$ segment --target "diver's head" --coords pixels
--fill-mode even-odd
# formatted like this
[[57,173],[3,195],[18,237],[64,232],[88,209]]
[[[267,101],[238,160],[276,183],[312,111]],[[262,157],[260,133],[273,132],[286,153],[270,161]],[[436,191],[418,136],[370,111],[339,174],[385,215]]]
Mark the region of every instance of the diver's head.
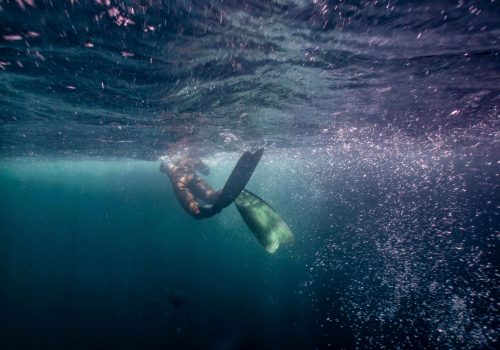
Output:
[[169,174],[171,169],[173,168],[173,163],[169,161],[162,161],[160,165],[160,172]]

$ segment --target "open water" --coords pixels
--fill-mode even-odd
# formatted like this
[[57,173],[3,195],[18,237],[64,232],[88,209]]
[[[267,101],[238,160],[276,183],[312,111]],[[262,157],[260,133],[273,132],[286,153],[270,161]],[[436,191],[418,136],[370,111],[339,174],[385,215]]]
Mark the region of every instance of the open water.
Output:
[[[500,2],[496,1],[420,1],[230,0],[226,1],[0,0],[0,349],[493,349],[499,347],[499,241]],[[199,154],[213,170],[206,180],[220,188],[242,151],[259,147],[267,149],[248,187],[281,213],[297,238],[271,256],[258,244],[233,205],[209,220],[195,220],[181,209],[165,176],[159,172],[159,158],[183,147]]]

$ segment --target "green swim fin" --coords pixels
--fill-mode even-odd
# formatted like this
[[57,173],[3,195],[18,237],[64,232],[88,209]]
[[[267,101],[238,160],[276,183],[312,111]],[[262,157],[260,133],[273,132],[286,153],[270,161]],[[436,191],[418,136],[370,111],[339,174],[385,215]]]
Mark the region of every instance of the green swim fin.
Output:
[[281,244],[290,243],[294,241],[294,235],[288,226],[277,212],[268,204],[256,195],[247,190],[243,190],[235,201],[237,208],[243,219],[254,235],[269,253],[274,253]]
[[225,184],[214,206],[218,208],[224,208],[228,206],[238,197],[249,181],[262,156],[264,149],[258,149],[255,153],[245,152],[240,158]]

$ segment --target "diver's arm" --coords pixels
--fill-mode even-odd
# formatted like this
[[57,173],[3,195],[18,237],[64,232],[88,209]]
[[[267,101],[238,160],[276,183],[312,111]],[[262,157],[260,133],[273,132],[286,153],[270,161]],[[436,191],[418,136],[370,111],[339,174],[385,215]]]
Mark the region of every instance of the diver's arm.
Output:
[[198,203],[190,190],[182,182],[178,182],[174,184],[174,190],[177,197],[183,208],[191,215],[196,218],[200,215],[200,208]]

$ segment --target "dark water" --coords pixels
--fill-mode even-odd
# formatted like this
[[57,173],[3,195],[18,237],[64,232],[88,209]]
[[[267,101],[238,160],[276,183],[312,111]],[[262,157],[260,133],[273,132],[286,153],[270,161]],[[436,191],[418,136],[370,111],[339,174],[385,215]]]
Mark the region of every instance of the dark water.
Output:
[[[496,1],[96,1],[0,0],[0,349],[44,348],[59,349],[293,349],[366,348],[491,349],[499,347],[499,215],[500,3]],[[213,169],[208,182],[220,187],[243,149],[266,147],[266,153],[248,187],[277,208],[296,234],[296,242],[270,256],[260,247],[232,206],[215,218],[197,222],[182,211],[156,161],[172,148],[185,147],[196,149]]]

